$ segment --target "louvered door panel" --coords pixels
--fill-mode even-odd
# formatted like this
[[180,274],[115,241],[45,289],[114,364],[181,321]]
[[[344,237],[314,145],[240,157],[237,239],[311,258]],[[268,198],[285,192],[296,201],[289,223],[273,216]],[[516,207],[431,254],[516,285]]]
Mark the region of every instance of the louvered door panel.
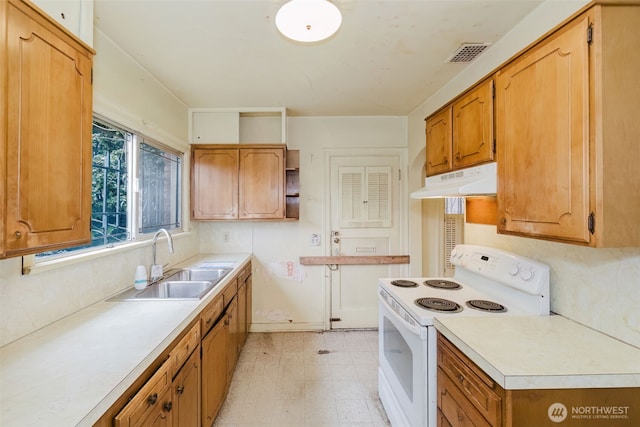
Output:
[[388,167],[341,167],[339,171],[339,186],[341,205],[341,227],[351,228],[356,227],[391,227],[391,183],[392,169]]

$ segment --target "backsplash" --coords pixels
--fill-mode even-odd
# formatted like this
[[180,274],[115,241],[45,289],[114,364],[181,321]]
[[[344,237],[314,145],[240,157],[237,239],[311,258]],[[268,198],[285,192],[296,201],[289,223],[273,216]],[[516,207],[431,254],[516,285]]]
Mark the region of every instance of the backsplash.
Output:
[[465,243],[496,247],[549,264],[551,271],[551,310],[557,313],[637,347],[640,347],[640,310],[637,306],[640,302],[640,248],[597,249],[567,244],[496,234],[496,226],[465,224]]
[[[27,275],[21,275],[22,261],[20,257],[0,260],[0,346],[7,344],[60,319],[67,316],[133,285],[134,271],[138,264],[149,265],[152,258],[150,244],[140,247],[49,271],[38,272]],[[169,255],[164,241],[160,240],[158,244],[158,260],[162,263],[175,263],[197,254],[198,246],[197,235],[174,239],[175,255]]]

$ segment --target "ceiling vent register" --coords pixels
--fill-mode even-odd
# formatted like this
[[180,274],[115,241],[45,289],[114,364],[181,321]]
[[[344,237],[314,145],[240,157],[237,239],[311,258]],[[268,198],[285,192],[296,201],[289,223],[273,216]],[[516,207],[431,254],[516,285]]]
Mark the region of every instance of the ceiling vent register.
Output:
[[472,61],[489,47],[491,43],[463,43],[448,59],[444,62],[455,63],[467,63]]

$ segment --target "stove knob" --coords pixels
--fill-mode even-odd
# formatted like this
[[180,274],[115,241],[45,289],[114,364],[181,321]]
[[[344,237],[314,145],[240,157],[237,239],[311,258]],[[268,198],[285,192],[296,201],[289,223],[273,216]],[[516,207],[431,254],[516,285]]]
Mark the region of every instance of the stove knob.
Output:
[[532,270],[525,270],[521,272],[521,277],[524,281],[528,281],[531,280],[534,276],[534,274]]
[[515,277],[519,272],[520,271],[519,266],[514,264],[515,265],[510,266],[508,271],[510,275]]

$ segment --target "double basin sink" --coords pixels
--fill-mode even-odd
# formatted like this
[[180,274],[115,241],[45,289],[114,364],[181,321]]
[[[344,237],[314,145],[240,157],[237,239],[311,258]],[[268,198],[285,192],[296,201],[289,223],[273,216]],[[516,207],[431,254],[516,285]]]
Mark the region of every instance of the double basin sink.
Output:
[[208,262],[189,268],[171,269],[166,272],[163,277],[150,284],[144,290],[128,289],[107,300],[110,301],[138,301],[161,300],[199,300],[218,284],[227,275],[233,270],[234,264],[230,263],[218,263]]

